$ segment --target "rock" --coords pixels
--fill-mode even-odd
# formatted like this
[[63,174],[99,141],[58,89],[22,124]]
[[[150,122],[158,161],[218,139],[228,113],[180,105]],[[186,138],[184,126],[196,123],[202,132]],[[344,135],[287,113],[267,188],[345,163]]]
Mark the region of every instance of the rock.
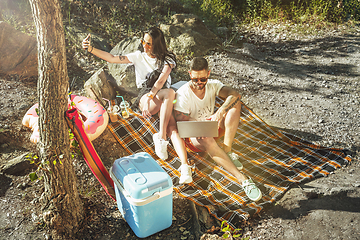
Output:
[[27,155],[31,152],[27,152],[15,158],[10,160],[2,166],[1,167],[1,172],[12,175],[19,175],[28,169],[30,169],[32,166],[28,160]]
[[212,32],[207,28],[200,18],[195,15],[191,14],[176,14],[171,17],[171,24],[161,24],[160,27],[166,37],[169,46],[172,51],[177,55],[193,53],[195,57],[196,56],[201,56],[205,55],[208,51],[213,49],[217,47],[221,42],[219,38]]
[[84,85],[84,88],[87,94],[87,96],[95,100],[101,102],[104,107],[107,103],[103,101],[103,98],[110,100],[110,99],[114,99],[116,94],[114,86],[116,84],[113,79],[109,75],[103,68],[99,70],[86,81]]
[[224,239],[215,234],[211,234],[205,233],[207,234],[203,234],[200,239],[201,240],[217,240]]
[[[101,101],[105,107],[106,103],[101,98],[105,98],[109,100],[114,99],[116,95],[116,91],[119,91],[122,96],[124,92],[125,93],[133,96],[137,96],[138,90],[136,84],[135,70],[133,65],[125,64],[120,64],[108,63],[108,71],[105,67],[99,70],[89,79],[84,83],[84,88],[88,96],[93,99],[97,101]],[[124,55],[133,52],[137,50],[141,50],[142,46],[139,38],[135,37],[125,39],[120,42],[112,49],[110,53],[114,55]]]
[[0,53],[1,51],[0,60],[0,73],[7,74],[15,74],[28,77],[38,75],[37,46],[36,39],[17,30],[7,23],[5,22],[0,22]]
[[226,27],[218,27],[217,29],[216,27],[217,34],[224,37],[228,36],[229,32],[229,29]]

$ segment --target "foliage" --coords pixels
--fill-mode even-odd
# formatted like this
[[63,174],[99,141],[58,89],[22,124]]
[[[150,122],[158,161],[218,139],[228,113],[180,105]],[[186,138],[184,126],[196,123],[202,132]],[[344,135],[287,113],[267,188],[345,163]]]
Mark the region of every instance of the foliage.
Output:
[[[27,156],[30,163],[31,164],[35,164],[37,167],[38,168],[34,171],[36,172],[31,172],[29,175],[30,180],[33,181],[40,179],[40,180],[44,179],[42,175],[39,179],[38,173],[41,171],[43,171],[51,173],[51,171],[46,167],[51,163],[47,160],[42,160],[40,161],[37,155],[30,154],[28,155]],[[62,163],[62,161],[61,161],[64,157],[64,155],[62,153],[61,155],[57,155],[55,156],[56,158],[57,159],[53,160],[52,164],[55,165],[59,162],[61,165]]]
[[291,0],[287,1],[279,0],[246,0],[242,1],[230,0],[180,0],[186,8],[191,9],[194,13],[203,17],[207,21],[213,22],[219,25],[230,25],[240,19],[244,23],[271,21],[281,22],[290,21],[301,24],[327,25],[323,22],[340,23],[350,19],[357,21],[359,20],[360,1],[356,0]]
[[[232,230],[230,226],[227,222],[225,219],[221,224],[221,231],[225,233],[221,236],[225,239],[231,238],[230,239],[236,238],[241,236],[241,234],[234,234],[237,232],[241,231],[241,229],[236,229]],[[250,238],[248,237],[244,238],[240,239],[242,240],[247,240]]]
[[[144,30],[151,26],[169,22],[169,18],[176,13],[192,13],[200,16],[211,30],[218,26],[227,26],[231,32],[235,32],[241,24],[264,24],[268,22],[297,24],[292,30],[307,33],[315,32],[319,29],[347,21],[353,22],[359,20],[360,1],[356,0],[244,0],[127,0],[88,1],[81,0],[60,0],[63,16],[64,26],[79,26],[89,32],[93,32],[107,40],[111,47],[115,46],[120,40],[130,36],[139,35]],[[31,35],[35,35],[35,27],[33,21],[29,21],[32,17],[28,0],[0,0],[0,16],[16,28]],[[73,55],[77,52],[82,52],[81,45],[73,40],[67,39],[67,50],[69,55]],[[102,61],[95,58],[96,61]]]
[[91,187],[91,190],[87,185],[85,189],[83,186],[79,186],[79,194],[84,197],[90,198],[97,192],[98,192],[97,188],[95,187]]
[[356,0],[348,0],[343,3],[343,10],[346,15],[346,19],[350,19],[352,20],[359,21],[360,19],[360,1]]
[[235,43],[238,43],[242,41],[243,40],[243,36],[242,36],[241,32],[236,31],[230,35],[230,37],[225,39],[221,45],[219,45],[220,48],[224,50],[225,50],[231,45]]
[[[47,164],[47,162],[43,163],[39,162],[38,157],[38,156],[31,153],[26,156],[30,163],[31,164],[36,164],[37,166],[37,168],[35,172],[31,172],[29,175],[29,177],[31,181],[35,181],[35,180],[39,179],[37,172],[41,169],[45,169],[47,172],[47,169],[43,168],[43,164]],[[42,178],[43,177],[39,178],[42,179]]]
[[199,15],[210,21],[215,23],[218,25],[228,25],[234,22],[240,13],[245,10],[245,1],[231,0],[194,0],[196,1],[190,0],[180,0],[187,8],[195,10],[195,14]]
[[[29,175],[30,180],[33,181],[40,179],[40,180],[44,178],[43,177],[42,175],[39,179],[38,173],[41,171],[43,171],[51,173],[51,172],[47,167],[50,163],[48,160],[42,160],[40,161],[37,155],[32,154],[28,154],[30,155],[27,155],[27,160],[29,160],[30,164],[35,164],[37,167],[38,168],[34,171],[36,172],[31,172]],[[53,165],[55,165],[59,162],[61,164],[62,164],[63,154],[59,155],[54,156],[57,158],[52,162]]]
[[303,23],[318,24],[321,22],[327,22],[340,23],[350,18],[355,20],[359,20],[359,16],[358,12],[360,8],[360,4],[358,0],[311,0],[307,1],[303,0],[298,0],[288,1],[287,5],[280,0],[275,1],[267,0],[247,0],[247,4],[246,13],[245,11],[243,20],[250,22],[256,20],[264,21],[273,20],[283,22],[287,20],[290,20],[296,23]]

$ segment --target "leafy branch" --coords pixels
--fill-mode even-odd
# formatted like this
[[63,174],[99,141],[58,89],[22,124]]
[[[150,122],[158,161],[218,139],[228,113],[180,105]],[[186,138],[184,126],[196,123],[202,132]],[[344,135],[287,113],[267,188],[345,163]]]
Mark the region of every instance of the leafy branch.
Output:
[[[232,229],[225,219],[221,224],[221,231],[225,233],[221,236],[225,239],[231,238],[229,239],[234,240],[232,239],[236,238],[241,236],[241,234],[235,234],[235,233],[240,231],[243,229],[236,229],[232,230]],[[240,239],[242,240],[247,240],[250,238],[248,237],[244,238]]]
[[33,181],[37,180],[38,179],[42,180],[43,178],[43,176],[39,177],[37,173],[38,172],[41,170],[46,172],[51,173],[51,171],[46,168],[45,165],[49,164],[49,161],[41,161],[37,160],[40,158],[38,156],[31,153],[26,156],[30,163],[31,164],[35,164],[37,167],[38,168],[34,171],[36,172],[31,172],[29,175],[30,180]]

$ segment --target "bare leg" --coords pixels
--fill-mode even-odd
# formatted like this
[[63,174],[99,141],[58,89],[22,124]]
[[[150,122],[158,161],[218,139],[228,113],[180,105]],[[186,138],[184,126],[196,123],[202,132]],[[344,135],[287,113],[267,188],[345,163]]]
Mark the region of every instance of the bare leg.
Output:
[[170,136],[171,140],[177,154],[180,159],[182,164],[188,164],[187,159],[187,153],[184,141],[182,138],[180,138],[177,128],[175,119],[174,118],[171,114],[168,126],[168,136]]
[[179,158],[180,158],[181,164],[180,168],[177,170],[181,172],[180,173],[179,184],[185,184],[189,183],[193,181],[191,168],[188,163],[187,158],[187,153],[184,140],[180,137],[177,129],[176,122],[176,121],[173,115],[171,113],[170,119],[168,125],[168,133],[167,131],[168,136],[170,136],[172,143]]
[[[187,154],[185,144],[183,140],[180,137],[178,133],[175,120],[172,114],[173,108],[173,101],[175,98],[175,91],[171,89],[164,89],[159,91],[157,95],[149,102],[149,111],[151,115],[155,114],[159,111],[159,117],[160,123],[159,132],[157,137],[153,136],[154,141],[155,145],[155,151],[158,156],[162,159],[167,159],[168,155],[166,149],[164,149],[167,145],[167,141],[164,146],[163,142],[156,140],[160,137],[164,140],[166,140],[166,136],[170,136],[171,139],[176,152],[180,159],[181,163],[180,171],[181,173],[179,184],[184,184],[192,182],[191,169],[188,165],[187,160]],[[148,98],[145,96],[140,99],[140,108],[142,108],[142,104],[147,104]]]
[[242,186],[248,198],[253,201],[258,201],[262,198],[262,194],[260,190],[251,179],[248,179],[245,175],[241,173],[230,159],[226,153],[218,146],[214,138],[196,138],[191,140],[195,147],[206,150],[215,162],[233,175]]
[[219,165],[229,172],[236,178],[237,178],[240,184],[245,180],[247,180],[247,177],[240,172],[233,163],[224,151],[221,149],[213,138],[192,138],[191,140],[195,147],[199,148],[199,149],[207,151],[211,158]]
[[238,127],[239,125],[240,114],[241,108],[241,102],[239,102],[234,108],[230,109],[227,113],[224,121],[222,124],[222,128],[225,129],[224,140],[224,150],[226,153],[230,152],[232,148],[232,144]]
[[[161,89],[157,94],[150,102],[149,110],[152,115],[153,115],[159,112],[159,119],[160,123],[159,130],[159,135],[162,139],[166,140],[166,131],[170,117],[172,114],[173,105],[173,101],[175,98],[175,91],[171,89]],[[146,104],[147,98],[146,94],[141,98],[140,103],[140,107],[141,111],[142,109],[143,104]]]

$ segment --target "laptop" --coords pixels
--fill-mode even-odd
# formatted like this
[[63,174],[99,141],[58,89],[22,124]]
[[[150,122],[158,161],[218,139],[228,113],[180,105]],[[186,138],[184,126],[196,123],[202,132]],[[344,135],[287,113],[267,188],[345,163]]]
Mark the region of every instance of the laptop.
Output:
[[177,124],[178,131],[181,138],[202,137],[218,137],[218,122],[216,121],[178,121]]

